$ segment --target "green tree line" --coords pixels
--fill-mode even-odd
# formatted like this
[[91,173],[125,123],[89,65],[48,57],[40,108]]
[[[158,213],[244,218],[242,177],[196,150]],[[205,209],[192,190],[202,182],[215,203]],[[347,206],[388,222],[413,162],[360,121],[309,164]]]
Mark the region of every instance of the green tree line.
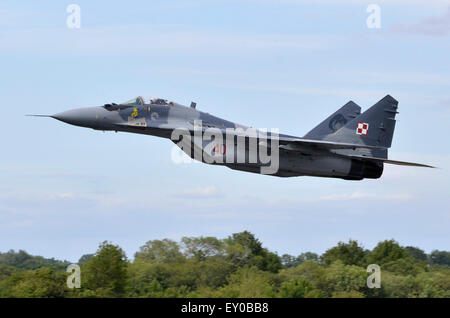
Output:
[[[123,250],[118,246],[106,241],[100,244],[95,254],[82,255],[78,263],[81,269],[81,288],[69,289],[66,282],[69,275],[66,271],[69,262],[29,255],[24,251],[0,253],[0,297],[224,297],[228,298],[243,297],[415,297],[450,297],[450,252],[434,250],[429,255],[417,247],[401,246],[394,240],[381,241],[371,250],[364,249],[357,241],[340,242],[320,255],[308,252],[295,256],[287,254],[280,256],[264,247],[252,233],[245,231],[222,239],[211,237],[183,237],[180,243],[169,239],[147,241],[135,254],[133,260],[129,260]],[[367,288],[367,278],[371,273],[366,271],[368,264],[378,264],[381,269],[381,288]]]

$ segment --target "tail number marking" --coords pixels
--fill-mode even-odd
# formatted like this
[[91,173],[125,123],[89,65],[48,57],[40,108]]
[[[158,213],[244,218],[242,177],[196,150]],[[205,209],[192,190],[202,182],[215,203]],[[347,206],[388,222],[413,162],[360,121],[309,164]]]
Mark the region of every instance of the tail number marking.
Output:
[[225,155],[226,153],[226,145],[224,144],[216,144],[213,149],[212,152],[215,155]]

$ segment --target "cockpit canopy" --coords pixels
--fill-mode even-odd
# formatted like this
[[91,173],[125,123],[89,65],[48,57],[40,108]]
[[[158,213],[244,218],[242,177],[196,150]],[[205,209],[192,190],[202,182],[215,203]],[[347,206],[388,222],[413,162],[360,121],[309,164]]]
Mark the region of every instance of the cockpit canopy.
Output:
[[131,106],[136,105],[152,105],[169,106],[173,106],[174,104],[173,102],[169,102],[168,100],[160,98],[144,96],[139,96],[135,98],[134,98],[123,103],[120,104],[123,105]]

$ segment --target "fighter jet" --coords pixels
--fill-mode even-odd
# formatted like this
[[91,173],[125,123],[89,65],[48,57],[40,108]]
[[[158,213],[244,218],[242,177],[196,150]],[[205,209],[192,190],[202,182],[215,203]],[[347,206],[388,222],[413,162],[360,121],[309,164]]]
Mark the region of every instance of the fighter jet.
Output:
[[384,164],[389,164],[435,168],[425,164],[397,161],[388,159],[388,150],[391,146],[398,110],[398,101],[389,95],[387,95],[363,113],[358,105],[350,101],[302,137],[280,134],[275,130],[263,130],[241,125],[198,110],[194,102],[188,107],[165,99],[140,96],[119,104],[113,103],[95,107],[73,109],[52,115],[31,115],[50,117],[72,125],[90,128],[97,130],[136,133],[156,136],[169,139],[184,151],[189,157],[205,163],[225,166],[232,169],[281,177],[308,176],[339,178],[347,180],[377,179],[381,177]]

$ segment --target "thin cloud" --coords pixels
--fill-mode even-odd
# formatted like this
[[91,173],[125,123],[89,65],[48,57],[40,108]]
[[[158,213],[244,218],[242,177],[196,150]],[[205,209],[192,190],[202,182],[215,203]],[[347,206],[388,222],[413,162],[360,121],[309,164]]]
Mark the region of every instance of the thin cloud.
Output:
[[409,35],[439,36],[438,37],[446,36],[450,34],[450,7],[449,5],[447,12],[443,15],[431,17],[428,17],[416,23],[411,24],[407,25],[397,25],[392,28],[392,32],[395,33]]
[[336,194],[324,196],[320,196],[320,200],[330,201],[353,200],[367,199],[374,200],[409,200],[413,198],[410,194],[405,193],[393,194],[385,194],[381,195],[372,193],[354,192],[349,194]]
[[43,28],[35,28],[15,30],[11,30],[0,32],[1,39],[0,48],[5,51],[31,50],[35,53],[56,54],[63,53],[72,55],[87,54],[107,54],[116,55],[133,52],[143,54],[159,52],[164,53],[168,50],[181,50],[189,52],[201,52],[205,53],[220,52],[241,54],[246,51],[273,50],[319,50],[329,48],[337,39],[328,36],[276,34],[262,34],[229,32],[191,28],[185,25],[126,25],[116,26],[88,28],[84,27],[78,30]]
[[198,198],[204,198],[217,197],[219,193],[219,191],[213,184],[212,186],[200,187],[199,188],[187,189],[182,192],[181,195],[185,197]]

